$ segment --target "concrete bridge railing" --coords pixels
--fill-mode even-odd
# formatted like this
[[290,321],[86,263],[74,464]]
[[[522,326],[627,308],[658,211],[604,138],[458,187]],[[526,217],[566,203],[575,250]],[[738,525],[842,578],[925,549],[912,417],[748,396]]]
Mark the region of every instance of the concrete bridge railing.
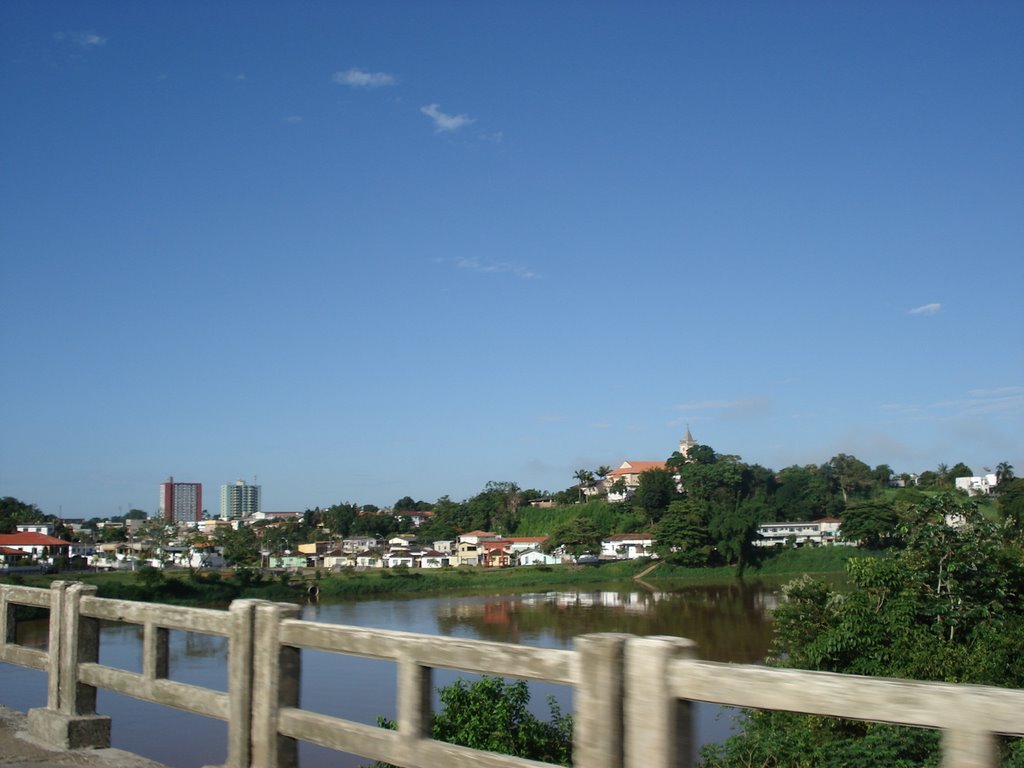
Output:
[[[298,606],[251,600],[236,600],[226,612],[96,598],[94,586],[56,581],[47,589],[0,585],[0,661],[42,670],[48,674],[47,706],[29,711],[29,729],[35,737],[64,748],[109,747],[111,721],[95,712],[97,688],[227,721],[227,768],[290,768],[297,765],[297,742],[302,741],[411,768],[516,767],[545,765],[431,740],[433,668],[547,681],[574,686],[574,764],[583,768],[676,768],[689,765],[692,752],[691,701],[702,701],[734,706],[783,710],[942,729],[944,768],[994,768],[998,763],[997,734],[1024,736],[1024,691],[843,675],[699,661],[691,641],[678,638],[598,634],[578,637],[570,651],[299,621]],[[395,661],[397,668],[397,732],[301,709],[299,685],[303,649]],[[226,637],[228,644],[228,691],[219,691],[168,680],[168,632],[174,630]],[[105,619],[143,627],[142,674],[99,664],[99,624]],[[49,609],[49,642],[45,652],[16,644],[16,606],[33,606]]]

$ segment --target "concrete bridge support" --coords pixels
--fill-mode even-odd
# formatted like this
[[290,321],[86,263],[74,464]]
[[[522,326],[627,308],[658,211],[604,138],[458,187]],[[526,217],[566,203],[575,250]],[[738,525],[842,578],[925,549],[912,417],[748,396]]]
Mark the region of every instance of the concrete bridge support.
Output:
[[85,662],[97,662],[99,651],[99,621],[81,616],[81,598],[96,593],[96,586],[56,581],[51,584],[49,634],[47,707],[33,709],[27,714],[30,735],[44,742],[67,749],[90,748],[106,748],[110,746],[111,718],[95,714],[96,689],[78,681],[78,664]]

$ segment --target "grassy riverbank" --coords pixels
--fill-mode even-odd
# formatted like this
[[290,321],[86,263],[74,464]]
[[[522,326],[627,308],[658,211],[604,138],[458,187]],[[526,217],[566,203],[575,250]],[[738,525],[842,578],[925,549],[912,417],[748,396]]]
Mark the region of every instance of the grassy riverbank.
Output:
[[[535,566],[503,569],[463,568],[428,570],[399,568],[329,573],[308,569],[302,574],[261,573],[256,571],[156,571],[148,569],[133,573],[80,573],[25,577],[18,582],[31,586],[45,586],[56,578],[72,579],[96,585],[101,597],[192,605],[225,605],[238,597],[292,601],[305,599],[311,586],[318,587],[321,599],[355,599],[374,596],[394,596],[439,593],[482,594],[581,588],[617,590],[635,588],[640,577],[644,585],[657,589],[670,589],[695,584],[729,583],[738,577],[735,567],[705,568],[686,568],[663,563],[644,575],[656,561],[621,561],[592,565]],[[802,574],[844,574],[848,559],[874,554],[847,547],[789,549],[768,555],[762,562],[745,570],[745,579],[769,578],[785,581]]]

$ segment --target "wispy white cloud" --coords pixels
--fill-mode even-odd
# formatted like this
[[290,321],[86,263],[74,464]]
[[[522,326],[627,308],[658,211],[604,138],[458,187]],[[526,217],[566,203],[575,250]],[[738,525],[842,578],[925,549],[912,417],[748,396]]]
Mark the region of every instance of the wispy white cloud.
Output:
[[978,398],[1005,397],[1006,396],[1019,396],[1024,395],[1024,387],[1020,386],[1007,386],[987,389],[974,389],[967,392],[971,397]]
[[885,403],[877,406],[882,410],[905,419],[936,421],[967,416],[974,417],[992,414],[1011,415],[1024,415],[1024,386],[1008,386],[994,388],[969,390],[966,397],[954,398],[926,403]]
[[96,48],[104,46],[109,39],[92,31],[71,31],[69,32],[58,32],[53,35],[55,40],[63,42],[69,42],[83,48]]
[[347,70],[334,73],[332,79],[335,83],[349,87],[370,89],[395,85],[398,81],[393,75],[383,72],[368,72],[358,68],[352,68]]
[[507,262],[489,261],[473,257],[457,258],[454,262],[458,268],[470,271],[495,274],[499,273],[510,274],[523,279],[535,279],[541,277],[538,273],[522,265]]
[[752,397],[729,400],[712,400],[694,401],[673,406],[673,410],[682,411],[684,415],[669,422],[669,426],[679,426],[685,423],[702,421],[712,419],[748,418],[764,414],[772,409],[772,401],[764,396],[752,396]]
[[439,104],[434,103],[421,107],[420,111],[432,119],[437,133],[455,131],[476,121],[466,114],[452,115],[442,112],[439,107]]
[[544,414],[537,417],[537,421],[541,423],[563,423],[571,420],[570,416],[558,414]]
[[292,124],[299,124],[303,122],[303,117],[299,115],[290,115],[285,118],[285,122]]
[[907,314],[914,315],[932,315],[938,313],[942,308],[942,303],[930,303],[918,307],[907,310]]

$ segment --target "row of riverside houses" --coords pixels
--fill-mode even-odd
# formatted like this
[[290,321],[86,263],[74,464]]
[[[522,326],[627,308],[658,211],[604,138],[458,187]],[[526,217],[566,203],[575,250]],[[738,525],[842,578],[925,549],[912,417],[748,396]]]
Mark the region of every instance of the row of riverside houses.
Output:
[[[452,540],[432,541],[429,546],[418,543],[415,534],[401,534],[385,540],[372,536],[353,537],[337,541],[318,541],[298,544],[294,552],[266,554],[263,564],[272,568],[322,567],[333,570],[350,567],[357,568],[439,568],[457,566],[503,567],[529,565],[552,565],[574,562],[574,558],[563,550],[543,551],[542,546],[548,537],[506,537],[496,533],[476,530],[463,534]],[[224,567],[227,563],[212,542],[204,549],[172,542],[159,544],[139,539],[113,544],[99,544],[87,552],[81,545],[52,537],[52,524],[44,530],[35,525],[19,525],[17,534],[0,535],[0,571],[10,572],[19,569],[49,569],[61,558],[84,557],[89,566],[106,569],[134,569],[145,564],[157,567]],[[809,522],[761,523],[755,544],[761,546],[842,544],[839,518],[825,518]],[[601,550],[575,562],[655,557],[655,541],[651,534],[623,533],[609,536],[601,542]]]
[[[552,565],[573,562],[572,556],[558,550],[548,553],[541,549],[547,537],[506,537],[493,532],[476,530],[463,534],[452,540],[437,540],[427,546],[419,544],[412,534],[397,535],[385,541],[366,537],[344,540],[338,545],[326,542],[299,545],[303,562],[272,558],[270,564],[277,567],[300,566],[316,566],[334,570],[348,567],[369,568],[409,567],[436,568],[459,566],[501,567],[532,565]],[[602,541],[601,559],[633,559],[653,556],[653,537],[649,534],[616,534]]]

